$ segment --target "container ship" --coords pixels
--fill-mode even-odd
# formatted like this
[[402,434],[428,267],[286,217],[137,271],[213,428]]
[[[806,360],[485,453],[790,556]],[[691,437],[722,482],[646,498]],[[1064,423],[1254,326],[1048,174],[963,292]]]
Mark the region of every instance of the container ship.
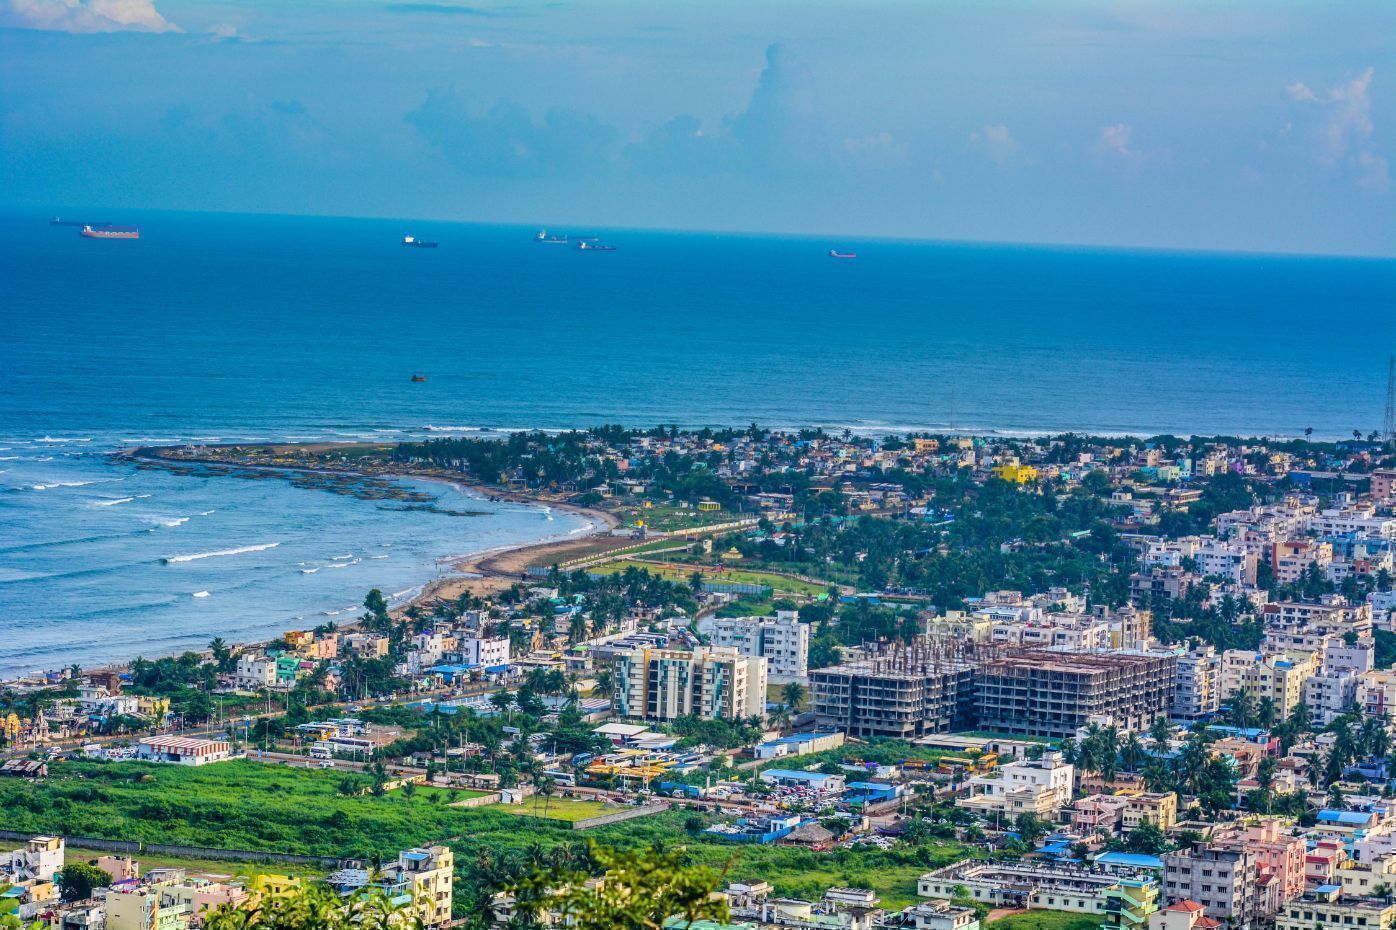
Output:
[[402,242],[403,247],[436,249],[440,243],[434,241],[421,240],[409,235],[403,237]]
[[546,230],[540,229],[534,238],[535,242],[550,244],[564,244],[568,242],[568,237],[565,235],[549,235]]
[[857,253],[853,252],[840,252],[835,249],[831,249],[828,254],[830,258],[839,259],[857,259]]
[[84,225],[79,234],[81,237],[103,239],[140,239],[140,231],[138,227]]
[[582,241],[576,246],[577,250],[586,251],[615,252],[617,248],[613,245],[603,244],[599,244],[592,241]]

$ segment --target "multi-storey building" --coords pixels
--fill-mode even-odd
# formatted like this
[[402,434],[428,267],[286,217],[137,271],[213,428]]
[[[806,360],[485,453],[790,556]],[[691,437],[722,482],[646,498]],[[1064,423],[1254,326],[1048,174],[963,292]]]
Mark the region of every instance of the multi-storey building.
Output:
[[733,647],[700,647],[690,650],[642,648],[620,651],[613,661],[613,698],[617,712],[622,716],[659,720],[668,720],[690,715],[706,719],[764,717],[767,682],[766,659],[743,656]]
[[855,737],[883,736],[909,738],[970,728],[974,722],[975,665],[965,656],[935,654],[930,640],[908,647],[854,662],[810,671],[810,680],[813,709],[819,725],[842,730]]
[[249,690],[260,690],[274,687],[276,683],[277,665],[276,660],[263,655],[245,654],[239,657],[235,669],[235,676],[237,687]]
[[1045,819],[1052,819],[1057,811],[1072,803],[1075,767],[1063,761],[1060,752],[1047,752],[1040,759],[1018,761],[1001,767],[995,772],[972,777],[968,784],[969,795],[955,801],[957,806],[986,815],[1004,815],[1011,818],[1023,813],[1030,813]]
[[391,896],[408,895],[411,900],[406,909],[410,915],[419,919],[422,925],[429,928],[448,926],[452,919],[453,895],[453,851],[446,845],[412,849],[400,852],[396,863],[383,867],[381,881]]
[[1320,887],[1315,892],[1289,902],[1276,917],[1275,930],[1314,930],[1321,927],[1348,928],[1352,930],[1386,930],[1396,918],[1396,904],[1387,899],[1361,898],[1357,899],[1349,898],[1329,888]]
[[1265,820],[1257,823],[1227,826],[1213,833],[1208,843],[1217,849],[1246,850],[1254,855],[1262,893],[1260,904],[1262,912],[1267,915],[1275,914],[1284,903],[1303,893],[1305,886],[1304,870],[1306,850],[1305,839],[1291,834],[1278,820]]
[[461,637],[456,644],[462,664],[492,667],[509,664],[510,659],[510,640],[506,637]]
[[1182,721],[1194,721],[1215,713],[1220,705],[1221,679],[1221,661],[1214,647],[1208,645],[1195,648],[1178,656],[1174,685],[1169,713],[1171,719]]
[[1124,832],[1128,833],[1147,821],[1166,833],[1177,821],[1177,795],[1173,792],[1144,793],[1125,796],[1127,804],[1124,810],[1122,824]]
[[1318,667],[1314,654],[1304,653],[1265,655],[1252,653],[1253,659],[1242,671],[1239,690],[1249,695],[1257,704],[1268,699],[1272,704],[1279,719],[1287,718],[1303,700],[1305,682],[1317,673]]
[[809,625],[800,621],[795,611],[779,611],[776,617],[717,618],[699,629],[710,634],[713,646],[733,646],[744,656],[766,658],[768,677],[771,682],[780,683],[807,680],[808,672]]
[[1142,730],[1168,711],[1173,693],[1176,656],[1166,653],[1069,654],[1042,650],[991,660],[979,672],[976,706],[979,728],[996,732],[1053,737],[1072,737],[1092,719],[1108,719],[1121,730]]
[[1163,894],[1166,901],[1173,902],[1188,899],[1201,903],[1209,914],[1230,924],[1238,930],[1252,930],[1263,918],[1257,858],[1253,852],[1246,850],[1210,848],[1206,843],[1195,843],[1191,849],[1172,852],[1163,855],[1164,869]]

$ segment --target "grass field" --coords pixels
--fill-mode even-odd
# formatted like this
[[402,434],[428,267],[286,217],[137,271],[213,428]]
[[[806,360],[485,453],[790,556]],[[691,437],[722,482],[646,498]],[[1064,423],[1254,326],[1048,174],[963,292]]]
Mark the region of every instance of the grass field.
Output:
[[535,795],[525,799],[524,803],[517,805],[488,805],[493,809],[499,809],[514,815],[535,817],[561,821],[570,823],[615,812],[624,808],[600,802],[554,798],[548,799]]
[[1046,910],[1032,910],[1027,912],[1010,915],[1000,919],[986,922],[985,927],[994,930],[1098,930],[1101,924],[1101,917],[1084,914]]
[[[777,592],[812,597],[825,593],[826,586],[766,572],[729,569],[721,572],[703,571],[704,581],[723,583],[750,584],[768,587]],[[628,567],[642,569],[670,581],[687,583],[698,566],[691,569],[633,559],[624,559],[594,568],[596,572],[606,574],[623,572]]]

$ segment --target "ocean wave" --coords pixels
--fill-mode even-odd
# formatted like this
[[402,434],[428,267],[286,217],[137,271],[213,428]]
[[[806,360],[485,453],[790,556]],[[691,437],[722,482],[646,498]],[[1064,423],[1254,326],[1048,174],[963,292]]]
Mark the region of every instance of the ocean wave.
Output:
[[207,511],[200,512],[196,515],[201,516],[207,516],[216,513],[216,510],[209,510]]
[[162,564],[170,564],[181,563],[209,558],[231,556],[272,549],[280,545],[279,541],[265,544],[254,545],[194,554],[167,557],[160,560]]
[[332,557],[332,561],[345,561],[349,560],[353,558],[353,554],[349,553],[344,555]]
[[181,517],[169,519],[158,519],[157,521],[161,526],[168,527],[176,527],[182,525],[190,520],[191,518],[187,516],[185,517]]
[[135,497],[124,497],[126,498],[109,499],[93,501],[91,505],[105,507],[118,505],[134,501]]
[[8,461],[17,460],[21,458],[20,456],[0,456],[0,461]]
[[446,425],[442,426],[427,424],[423,428],[430,432],[450,432],[454,433],[463,432],[478,432],[482,430],[482,427],[474,426],[458,426]]
[[65,487],[79,487],[100,483],[96,480],[85,480],[83,481],[62,481],[44,484],[37,484],[29,486],[34,490],[39,491]]
[[359,563],[360,559],[355,559],[345,562],[335,562],[322,567],[332,569],[343,569]]
[[210,592],[206,590],[202,591],[194,592],[191,596],[195,598],[206,598],[210,596]]
[[299,570],[303,574],[313,574],[319,571],[319,568],[311,568],[307,569],[303,568]]
[[90,437],[73,437],[69,438],[61,437],[56,438],[45,435],[45,436],[34,441],[41,443],[52,444],[81,443],[86,443],[92,441]]
[[370,559],[375,560],[387,559],[389,556],[385,554],[381,555],[377,555],[369,556]]

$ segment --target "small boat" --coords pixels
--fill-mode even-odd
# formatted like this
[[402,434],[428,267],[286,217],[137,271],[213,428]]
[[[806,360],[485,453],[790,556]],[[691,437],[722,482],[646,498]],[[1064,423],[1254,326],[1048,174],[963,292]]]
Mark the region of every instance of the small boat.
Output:
[[82,237],[100,239],[140,239],[140,231],[138,227],[109,226],[100,226],[84,225],[78,234]]
[[564,244],[568,242],[568,237],[565,235],[549,235],[545,229],[540,229],[534,238],[535,242],[550,244]]
[[409,235],[403,237],[402,244],[405,247],[434,249],[438,247],[439,242],[433,241],[421,240]]
[[855,259],[858,257],[856,252],[840,252],[835,249],[831,249],[828,254],[830,258],[839,259]]
[[419,373],[411,375],[411,381],[415,383],[422,383],[428,381],[427,376]]
[[616,246],[605,244],[598,244],[591,241],[581,241],[576,248],[580,251],[589,251],[612,252],[616,251]]

